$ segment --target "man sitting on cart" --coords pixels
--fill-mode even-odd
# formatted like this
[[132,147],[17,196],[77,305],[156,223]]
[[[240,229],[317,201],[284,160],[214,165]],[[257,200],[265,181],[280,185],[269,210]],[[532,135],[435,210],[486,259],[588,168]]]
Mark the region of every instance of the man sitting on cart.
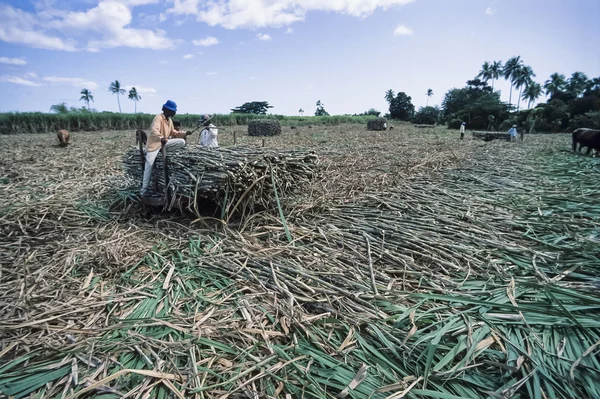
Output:
[[176,133],[172,119],[175,115],[178,107],[174,101],[169,100],[164,104],[162,109],[163,113],[154,117],[146,145],[145,165],[141,195],[144,196],[148,195],[148,186],[149,188],[152,173],[153,165],[158,155],[162,145],[164,145],[166,150],[170,151],[181,148],[185,145],[186,141],[182,138],[172,138]]

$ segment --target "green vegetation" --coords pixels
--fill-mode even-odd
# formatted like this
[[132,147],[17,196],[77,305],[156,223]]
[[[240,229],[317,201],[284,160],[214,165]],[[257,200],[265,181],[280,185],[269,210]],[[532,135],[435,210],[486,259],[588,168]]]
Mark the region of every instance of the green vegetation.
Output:
[[460,89],[452,89],[446,94],[442,103],[442,111],[443,118],[447,123],[449,128],[457,129],[463,121],[467,122],[468,127],[472,129],[487,129],[489,125],[489,115],[493,116],[495,120],[501,122],[509,118],[508,106],[500,100],[499,92],[494,92],[491,87],[479,79],[475,79],[467,82],[467,87]]
[[434,94],[432,89],[430,88],[429,88],[426,93],[427,97],[426,107],[428,107],[428,102],[430,97]]
[[[64,112],[55,114],[43,113],[0,113],[0,134],[46,133],[55,131],[59,129],[66,129],[71,132],[77,132],[86,131],[91,132],[100,131],[148,129],[154,116],[153,114],[127,114],[104,112],[98,113],[72,109],[70,111],[64,107]],[[278,119],[283,126],[323,125],[330,126],[345,123],[356,123],[366,125],[368,119],[375,116],[321,116],[317,117],[305,116],[264,115],[246,114],[217,114],[212,117],[211,121],[218,126],[226,126],[247,125],[250,120],[259,119]],[[194,127],[201,115],[193,114],[178,114],[175,119],[181,122],[184,127]]]
[[141,98],[141,97],[138,93],[136,88],[134,87],[132,87],[129,92],[128,94],[128,98],[133,101],[134,101],[134,113],[137,113],[137,103]]
[[[469,129],[497,129],[504,130],[515,124],[521,129],[543,132],[560,132],[581,127],[600,128],[600,78],[589,79],[583,72],[574,72],[568,80],[563,74],[554,73],[542,84],[534,81],[535,74],[532,67],[525,65],[519,56],[510,58],[504,65],[499,61],[485,62],[476,78],[467,82],[467,86],[461,89],[454,88],[447,92],[442,103],[442,116],[439,122],[446,122],[449,128],[458,128],[461,122],[466,121]],[[498,92],[493,89],[494,80],[501,76],[510,81],[511,88],[508,104],[502,102]],[[534,109],[520,110],[520,101],[525,100],[529,108],[544,93],[550,97],[548,102],[538,104]],[[516,112],[512,112],[515,108],[512,102],[512,88],[519,89]],[[489,80],[493,81],[491,87],[486,84]]]
[[370,108],[369,110],[359,114],[355,114],[352,116],[371,116],[378,117],[381,112],[373,108]]
[[[396,119],[404,121],[411,121],[414,115],[415,108],[411,101],[412,100],[410,96],[403,92],[398,92],[395,97],[391,98],[389,101],[389,114],[392,119]],[[388,94],[393,94],[393,90],[389,90],[386,93],[386,99],[388,98]]]
[[50,108],[50,111],[59,114],[65,114],[69,112],[69,108],[66,102],[62,102],[62,103],[52,105]]
[[[535,119],[535,130],[542,132],[559,132],[581,127],[600,128],[600,77],[589,79],[584,73],[576,71],[569,78],[555,72],[542,84],[534,81],[535,74],[532,67],[524,64],[520,56],[514,56],[503,65],[502,61],[485,62],[475,79],[467,81],[466,87],[450,89],[445,95],[440,107],[428,107],[429,100],[433,93],[431,88],[426,90],[427,104],[416,112],[411,97],[404,92],[395,93],[391,88],[384,93],[389,109],[386,118],[422,124],[446,124],[448,128],[457,129],[464,120],[468,129],[501,129],[516,124],[521,129],[529,129]],[[135,102],[134,114],[120,115],[121,109],[119,96],[127,93],[116,79],[110,84],[109,91],[117,96],[119,114],[108,112],[97,113],[89,105],[95,99],[88,89],[82,88],[80,100],[85,102],[86,106],[81,108],[70,107],[65,103],[55,104],[50,109],[55,115],[36,112],[32,113],[10,113],[0,114],[0,134],[31,133],[40,133],[64,129],[71,131],[90,131],[144,129],[149,126],[154,115],[146,114],[137,115],[137,103],[141,98],[135,87],[129,89],[128,98]],[[283,125],[338,125],[342,123],[357,123],[366,124],[367,118],[379,116],[379,111],[373,108],[361,114],[332,116],[326,111],[323,103],[319,99],[316,103],[315,117],[321,118],[304,117],[304,108],[297,110],[301,117],[266,114],[273,107],[266,101],[252,101],[231,109],[232,114],[215,115],[212,119],[214,123],[223,126],[245,125],[254,118],[271,118],[279,120]],[[500,97],[500,92],[494,90],[494,84],[501,76],[510,82],[509,102],[505,104]],[[191,127],[196,125],[199,115],[185,114],[176,117],[184,126]],[[537,104],[534,110],[530,108],[544,93],[550,97],[549,102]],[[512,103],[512,88],[518,90],[516,106]],[[527,110],[520,110],[521,99],[527,103]]]
[[86,88],[85,88],[81,90],[80,95],[81,93],[80,101],[84,101],[85,102],[89,112],[91,112],[90,104],[90,101],[94,101],[94,98],[91,92]]
[[437,123],[439,119],[440,115],[440,109],[437,107],[428,106],[424,107],[421,107],[416,114],[413,121],[418,124],[424,124],[431,125]]
[[316,104],[316,107],[315,116],[321,117],[324,116],[329,116],[330,114],[325,110],[324,105],[319,99]]
[[119,95],[123,95],[127,92],[125,90],[121,88],[121,83],[117,80],[116,80],[110,84],[109,88],[109,92],[110,92],[117,95],[117,98],[119,110],[120,114],[122,112],[121,109]]
[[262,115],[266,115],[269,109],[273,107],[266,101],[256,101],[252,102],[248,102],[238,107],[231,109],[232,113],[241,114],[249,114]]

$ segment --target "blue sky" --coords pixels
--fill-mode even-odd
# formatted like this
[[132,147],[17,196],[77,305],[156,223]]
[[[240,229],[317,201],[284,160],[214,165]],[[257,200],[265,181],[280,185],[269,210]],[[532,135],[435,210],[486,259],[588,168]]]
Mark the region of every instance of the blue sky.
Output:
[[[272,113],[297,114],[300,107],[311,115],[319,99],[331,114],[360,113],[371,108],[386,111],[384,94],[387,89],[407,92],[417,107],[425,105],[427,88],[434,90],[430,105],[440,104],[445,92],[454,87],[461,87],[478,73],[484,61],[503,60],[517,54],[535,70],[537,82],[543,83],[553,71],[568,75],[580,70],[590,77],[600,76],[600,1],[596,0],[121,0],[39,0],[0,1],[0,111],[48,111],[50,106],[63,101],[73,106],[81,106],[79,91],[85,87],[91,90],[96,101],[91,106],[99,110],[118,111],[116,97],[108,92],[109,83],[118,79],[124,87],[135,86],[142,95],[137,112],[158,113],[164,100],[171,99],[178,103],[180,113],[227,113],[230,109],[247,101],[266,100],[274,106]],[[508,102],[509,83],[500,80],[496,85]],[[122,112],[133,112],[133,102],[121,97]]]

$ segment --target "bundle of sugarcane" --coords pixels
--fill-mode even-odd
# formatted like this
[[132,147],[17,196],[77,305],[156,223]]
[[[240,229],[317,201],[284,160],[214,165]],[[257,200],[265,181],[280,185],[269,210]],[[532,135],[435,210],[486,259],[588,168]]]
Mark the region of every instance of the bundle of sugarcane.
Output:
[[250,121],[248,125],[248,136],[273,136],[281,134],[281,125],[278,120],[268,119],[259,119]]
[[375,131],[382,131],[387,129],[387,120],[384,118],[374,118],[376,119],[371,119],[367,121],[367,126],[368,130]]
[[[203,199],[210,200],[222,208],[225,212],[264,209],[268,208],[277,202],[277,196],[293,191],[304,183],[318,175],[318,159],[314,152],[298,151],[278,152],[259,148],[245,147],[235,147],[210,149],[198,146],[188,146],[180,150],[168,153],[167,163],[169,186],[172,194],[189,198],[194,200]],[[162,156],[158,156],[154,164],[149,194],[160,196],[165,192],[165,176]],[[140,155],[137,149],[132,148],[124,155],[123,162],[125,171],[129,176],[141,182],[142,174]]]

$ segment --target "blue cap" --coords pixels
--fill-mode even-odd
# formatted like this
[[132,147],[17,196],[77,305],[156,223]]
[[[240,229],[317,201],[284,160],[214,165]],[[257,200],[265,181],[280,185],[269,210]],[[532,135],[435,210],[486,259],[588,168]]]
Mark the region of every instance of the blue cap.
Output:
[[172,111],[176,112],[177,110],[177,106],[175,102],[171,100],[169,100],[162,106],[165,108]]

